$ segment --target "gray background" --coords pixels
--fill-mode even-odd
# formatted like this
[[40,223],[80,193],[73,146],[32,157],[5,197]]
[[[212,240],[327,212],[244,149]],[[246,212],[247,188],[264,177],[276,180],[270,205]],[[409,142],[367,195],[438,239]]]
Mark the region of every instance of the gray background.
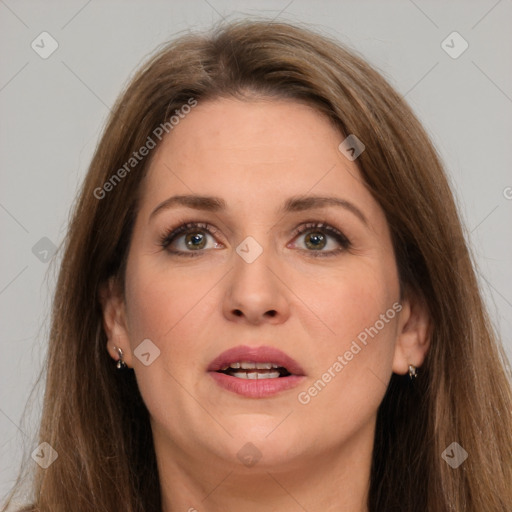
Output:
[[[280,0],[259,2],[216,0],[129,2],[91,0],[48,2],[0,0],[0,45],[3,54],[0,69],[0,153],[1,157],[0,220],[2,243],[0,275],[0,305],[2,316],[0,375],[0,501],[12,484],[23,450],[29,454],[36,446],[35,435],[43,384],[38,387],[24,421],[21,416],[44,360],[50,301],[59,262],[45,263],[46,250],[62,242],[71,204],[83,178],[111,105],[138,64],[159,44],[188,29],[204,29],[219,20],[255,16],[306,23],[359,51],[404,95],[426,127],[446,164],[467,230],[467,236],[475,256],[480,280],[496,329],[501,333],[508,356],[512,357],[512,81],[512,37],[509,29],[512,18],[512,0],[458,1],[328,1]],[[45,30],[58,42],[58,49],[44,60],[31,48],[31,44]],[[454,60],[440,44],[455,30],[470,44],[467,50]],[[462,47],[448,40],[455,50]]]

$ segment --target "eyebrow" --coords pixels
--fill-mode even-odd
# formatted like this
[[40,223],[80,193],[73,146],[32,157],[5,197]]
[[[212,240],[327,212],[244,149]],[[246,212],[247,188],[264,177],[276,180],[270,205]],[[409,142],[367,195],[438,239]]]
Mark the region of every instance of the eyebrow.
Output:
[[302,211],[318,208],[323,208],[331,206],[341,207],[349,211],[359,218],[365,225],[369,225],[365,216],[359,208],[349,201],[347,200],[331,196],[308,196],[306,197],[293,197],[288,199],[284,204],[280,210],[280,212],[284,213]]
[[[312,196],[302,197],[301,196],[288,198],[277,212],[282,214],[303,211],[332,206],[344,208],[356,216],[366,225],[368,225],[367,219],[360,209],[352,203],[344,199],[331,196]],[[177,195],[169,198],[160,203],[152,212],[149,217],[150,221],[158,212],[181,206],[197,210],[215,212],[223,211],[227,209],[226,202],[221,198],[212,196],[190,195]]]

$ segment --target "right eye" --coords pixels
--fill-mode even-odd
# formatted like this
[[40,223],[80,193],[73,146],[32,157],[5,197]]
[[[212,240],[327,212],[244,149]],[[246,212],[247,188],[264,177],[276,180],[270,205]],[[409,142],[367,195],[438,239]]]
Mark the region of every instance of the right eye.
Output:
[[213,241],[213,246],[207,248],[208,237],[213,237],[218,232],[217,228],[207,223],[195,222],[190,222],[179,226],[164,233],[161,238],[160,245],[171,253],[182,256],[198,256],[204,249],[223,248],[222,244]]

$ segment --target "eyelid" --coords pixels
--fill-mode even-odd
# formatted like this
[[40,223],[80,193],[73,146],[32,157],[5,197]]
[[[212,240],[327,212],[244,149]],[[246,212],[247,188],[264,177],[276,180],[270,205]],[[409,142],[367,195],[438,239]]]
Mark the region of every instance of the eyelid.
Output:
[[[340,252],[348,250],[352,245],[350,241],[345,234],[333,226],[325,222],[313,221],[305,221],[293,230],[292,241],[303,233],[317,229],[324,232],[336,240],[341,247],[337,249],[326,251],[310,251],[303,249],[298,249],[313,256],[330,256],[338,254]],[[213,225],[207,222],[197,221],[177,223],[177,227],[167,229],[160,237],[160,241],[159,245],[173,254],[191,256],[199,255],[205,252],[204,248],[196,251],[170,251],[167,247],[180,236],[194,229],[205,231],[212,236],[219,237],[221,231]]]
[[190,230],[194,229],[206,231],[208,233],[213,236],[219,236],[220,230],[210,223],[197,221],[190,221],[183,223],[178,223],[176,227],[168,228],[160,238],[160,244],[165,248],[169,245],[179,236],[186,233]]
[[311,221],[305,221],[294,230],[294,236],[304,233],[306,231],[314,229],[321,229],[331,233],[335,233],[340,236],[348,240],[348,239],[343,233],[333,226],[325,222]]
[[313,231],[316,229],[327,234],[336,240],[340,244],[341,248],[328,251],[304,251],[314,256],[328,256],[338,254],[339,252],[346,251],[352,247],[352,244],[349,238],[342,232],[327,222],[307,221],[298,226],[294,231],[294,240],[298,236],[309,231]]

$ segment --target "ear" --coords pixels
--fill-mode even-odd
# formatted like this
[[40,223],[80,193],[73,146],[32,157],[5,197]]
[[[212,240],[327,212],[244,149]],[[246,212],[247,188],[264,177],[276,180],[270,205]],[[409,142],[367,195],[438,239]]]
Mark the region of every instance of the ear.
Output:
[[100,287],[99,296],[103,314],[103,326],[108,339],[107,344],[107,350],[112,358],[116,361],[119,360],[119,354],[114,347],[120,348],[123,353],[123,359],[127,366],[132,367],[132,355],[130,347],[126,317],[124,297],[117,280],[113,276],[109,280]]
[[406,299],[402,300],[402,309],[398,321],[397,336],[393,361],[393,372],[399,374],[407,374],[410,363],[416,367],[420,367],[423,363],[430,346],[430,316],[427,305],[424,299],[413,293],[409,293]]

